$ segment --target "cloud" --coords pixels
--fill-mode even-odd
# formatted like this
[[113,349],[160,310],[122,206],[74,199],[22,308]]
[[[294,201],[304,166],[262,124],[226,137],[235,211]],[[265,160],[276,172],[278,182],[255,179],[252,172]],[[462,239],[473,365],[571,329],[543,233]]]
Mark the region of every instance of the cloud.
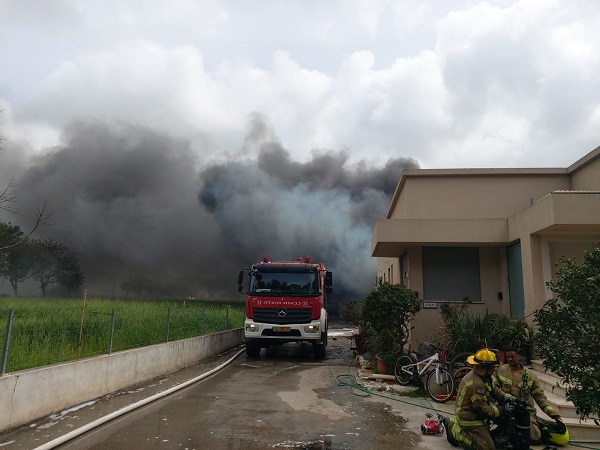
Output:
[[[311,4],[291,2],[279,8],[266,4],[251,9],[232,2],[177,3],[179,7],[166,9],[161,2],[148,2],[141,12],[130,2],[123,2],[108,15],[103,1],[84,7],[72,2],[61,2],[45,20],[25,3],[7,2],[3,12],[15,20],[2,22],[0,38],[13,30],[19,38],[4,50],[16,62],[0,74],[17,121],[35,127],[61,129],[78,117],[128,121],[189,140],[193,149],[205,158],[220,158],[244,138],[247,117],[256,111],[267,117],[295,160],[306,162],[312,149],[322,148],[346,151],[352,164],[367,158],[379,166],[399,154],[409,155],[426,167],[498,167],[568,165],[595,146],[600,138],[596,109],[600,88],[596,74],[600,66],[600,43],[593,18],[600,12],[600,6],[583,0],[570,3],[508,0],[501,2],[413,2],[333,2]],[[24,42],[51,47],[51,52],[20,51],[13,51]],[[115,33],[100,33],[109,28]]]
[[164,258],[175,270],[160,283],[226,286],[229,281],[208,270],[207,280],[195,282],[184,267],[206,267],[216,260],[223,261],[222,274],[237,270],[240,258],[249,263],[266,251],[304,252],[290,243],[319,242],[320,255],[339,266],[350,290],[366,284],[360,277],[372,262],[366,257],[373,220],[385,214],[388,197],[403,167],[447,168],[464,167],[566,167],[597,146],[600,139],[600,35],[596,32],[600,3],[588,0],[564,2],[540,0],[454,1],[403,0],[260,3],[251,8],[237,1],[147,1],[141,9],[136,1],[81,3],[73,0],[40,5],[29,0],[0,1],[0,60],[9,62],[0,73],[1,134],[6,137],[0,168],[1,182],[23,173],[25,207],[47,195],[56,211],[56,235],[89,250],[107,284],[120,277],[120,263],[143,272],[146,255],[152,262]]

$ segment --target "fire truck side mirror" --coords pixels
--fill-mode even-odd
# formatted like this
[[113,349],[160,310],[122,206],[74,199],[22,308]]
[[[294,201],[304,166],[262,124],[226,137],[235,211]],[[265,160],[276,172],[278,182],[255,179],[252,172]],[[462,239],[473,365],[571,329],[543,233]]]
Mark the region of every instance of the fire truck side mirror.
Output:
[[332,277],[332,272],[330,271],[326,271],[325,278],[325,283],[326,293],[331,293],[332,291],[332,284],[333,286]]
[[241,269],[238,275],[238,292],[240,292],[241,293],[243,289],[243,283],[244,271],[242,270]]

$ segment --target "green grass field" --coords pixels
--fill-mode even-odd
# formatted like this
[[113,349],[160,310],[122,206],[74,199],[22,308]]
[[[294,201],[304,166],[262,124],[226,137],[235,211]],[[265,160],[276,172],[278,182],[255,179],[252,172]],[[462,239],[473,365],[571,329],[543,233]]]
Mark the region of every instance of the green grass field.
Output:
[[[114,331],[112,343],[112,352],[166,342],[168,332],[168,341],[183,339],[241,327],[244,320],[244,305],[240,303],[227,303],[208,301],[152,301],[87,299],[84,304],[83,299],[11,298],[0,298],[0,341],[5,344],[9,310],[14,312],[8,355],[5,372],[11,372],[109,353],[111,322],[114,310]],[[80,346],[80,332],[83,315],[83,323]]]

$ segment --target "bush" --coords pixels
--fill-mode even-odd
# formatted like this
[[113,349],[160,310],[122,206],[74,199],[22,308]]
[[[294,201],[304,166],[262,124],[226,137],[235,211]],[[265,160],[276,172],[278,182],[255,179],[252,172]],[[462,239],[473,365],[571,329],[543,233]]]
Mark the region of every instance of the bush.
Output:
[[471,302],[466,298],[461,304],[443,303],[440,307],[444,327],[444,331],[447,342],[447,350],[452,356],[464,352],[472,352],[485,347],[502,350],[508,346],[515,346],[521,351],[529,351],[525,348],[529,343],[531,332],[526,322],[521,320],[515,321],[501,314],[496,313],[474,314],[471,310]]
[[342,319],[349,325],[361,327],[364,326],[364,323],[362,311],[362,305],[356,301],[349,301],[351,302],[344,303],[339,306],[339,314]]
[[600,246],[585,254],[584,261],[580,267],[574,260],[561,259],[555,281],[546,283],[556,297],[548,300],[542,309],[534,311],[535,321],[539,327],[534,339],[536,350],[544,361],[544,366],[562,377],[567,386],[567,398],[577,407],[577,412],[582,419],[591,416],[600,416],[600,373],[598,369],[600,357],[600,278]]
[[376,354],[381,354],[393,352],[400,353],[405,349],[409,338],[410,323],[419,310],[421,304],[414,293],[406,287],[400,284],[379,283],[366,297],[362,309],[370,346],[372,351]]

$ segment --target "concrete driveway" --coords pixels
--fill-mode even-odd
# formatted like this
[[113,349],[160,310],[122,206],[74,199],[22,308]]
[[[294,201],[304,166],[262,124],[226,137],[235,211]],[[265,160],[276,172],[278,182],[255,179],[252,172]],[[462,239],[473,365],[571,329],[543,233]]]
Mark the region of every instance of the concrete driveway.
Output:
[[[420,428],[426,413],[438,411],[451,416],[454,408],[453,402],[441,405],[422,398],[405,397],[396,383],[373,379],[357,382],[358,364],[351,347],[351,330],[338,327],[331,330],[326,360],[314,360],[311,347],[289,344],[267,353],[264,349],[259,359],[247,358],[244,353],[217,374],[126,414],[57,447],[63,449],[124,449],[141,448],[164,449],[259,449],[274,448],[297,449],[420,449],[425,450],[452,449],[444,435],[422,435]],[[72,408],[0,436],[0,449],[33,449],[127,406],[205,373],[231,357],[239,348],[227,353],[145,384]]]

